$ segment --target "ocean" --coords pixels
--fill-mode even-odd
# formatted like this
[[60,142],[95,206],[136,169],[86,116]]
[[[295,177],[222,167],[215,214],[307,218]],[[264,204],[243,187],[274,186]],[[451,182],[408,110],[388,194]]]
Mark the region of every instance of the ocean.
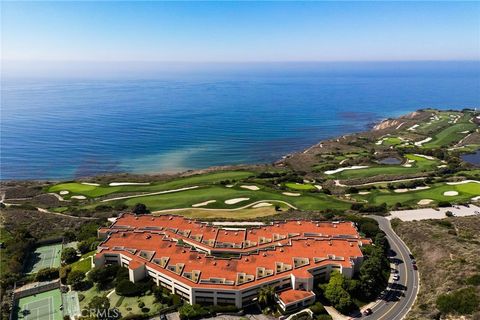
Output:
[[323,139],[368,129],[373,123],[385,118],[398,116],[421,108],[460,109],[467,107],[480,107],[480,70],[478,63],[430,63],[416,63],[320,64],[306,64],[297,68],[289,64],[259,65],[231,68],[219,68],[214,71],[201,70],[139,75],[132,76],[124,75],[108,77],[66,77],[4,78],[2,82],[1,113],[1,179],[67,179],[113,172],[150,173],[173,172],[222,165],[265,163],[274,161],[289,153],[302,150]]

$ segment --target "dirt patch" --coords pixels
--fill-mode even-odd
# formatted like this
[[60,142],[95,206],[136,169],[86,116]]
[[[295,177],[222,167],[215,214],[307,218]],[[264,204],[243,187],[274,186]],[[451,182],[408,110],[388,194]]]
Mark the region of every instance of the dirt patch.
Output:
[[[406,243],[411,250],[416,259],[421,279],[419,295],[411,311],[405,319],[437,319],[438,313],[436,306],[436,300],[439,295],[465,287],[465,279],[479,272],[478,247],[480,240],[480,216],[472,216],[470,217],[457,217],[440,220],[428,220],[403,222],[398,220],[393,224],[396,232]],[[472,319],[468,317],[464,319]]]

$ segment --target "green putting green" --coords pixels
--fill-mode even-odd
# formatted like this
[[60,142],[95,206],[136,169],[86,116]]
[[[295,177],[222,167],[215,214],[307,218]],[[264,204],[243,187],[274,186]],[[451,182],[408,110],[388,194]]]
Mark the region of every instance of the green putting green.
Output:
[[285,183],[285,186],[289,188],[289,189],[300,190],[313,190],[317,188],[313,185],[308,183],[304,184],[300,183],[295,183],[291,182],[289,183]]
[[404,141],[401,139],[397,137],[388,137],[383,140],[382,144],[385,145],[389,146],[402,144]]
[[62,301],[60,289],[56,289],[33,295],[19,299],[18,304],[18,312],[13,316],[17,320],[63,320],[63,314],[60,308]]

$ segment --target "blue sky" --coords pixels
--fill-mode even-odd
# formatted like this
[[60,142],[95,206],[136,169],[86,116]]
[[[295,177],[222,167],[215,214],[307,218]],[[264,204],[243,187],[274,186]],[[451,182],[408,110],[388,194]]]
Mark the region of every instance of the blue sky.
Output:
[[480,2],[474,2],[2,2],[2,60],[7,61],[161,61],[216,62],[288,61],[361,61],[436,60],[480,60]]

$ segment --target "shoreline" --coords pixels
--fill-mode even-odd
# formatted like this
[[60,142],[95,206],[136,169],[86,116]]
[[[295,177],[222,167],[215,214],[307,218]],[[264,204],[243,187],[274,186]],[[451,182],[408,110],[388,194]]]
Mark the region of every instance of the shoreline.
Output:
[[[69,181],[89,181],[95,178],[123,177],[123,179],[130,177],[141,178],[139,177],[163,178],[168,179],[188,176],[225,170],[261,169],[263,167],[275,167],[281,165],[285,166],[285,161],[297,155],[306,154],[315,149],[321,147],[325,143],[334,141],[339,142],[339,140],[348,137],[356,136],[364,134],[371,134],[377,131],[383,130],[382,125],[390,122],[394,123],[400,119],[414,116],[420,112],[427,110],[446,111],[454,111],[459,112],[463,109],[446,109],[422,108],[407,113],[398,117],[391,117],[383,118],[375,123],[370,122],[365,126],[369,129],[365,131],[344,133],[340,135],[334,136],[321,140],[314,144],[306,148],[288,153],[275,160],[270,163],[246,163],[227,165],[205,167],[205,168],[182,170],[177,171],[173,170],[155,171],[138,173],[128,172],[127,171],[106,173],[84,176],[61,178],[31,179],[2,179],[0,176],[0,185],[12,183],[33,182],[41,183]],[[403,125],[405,121],[400,124]]]

